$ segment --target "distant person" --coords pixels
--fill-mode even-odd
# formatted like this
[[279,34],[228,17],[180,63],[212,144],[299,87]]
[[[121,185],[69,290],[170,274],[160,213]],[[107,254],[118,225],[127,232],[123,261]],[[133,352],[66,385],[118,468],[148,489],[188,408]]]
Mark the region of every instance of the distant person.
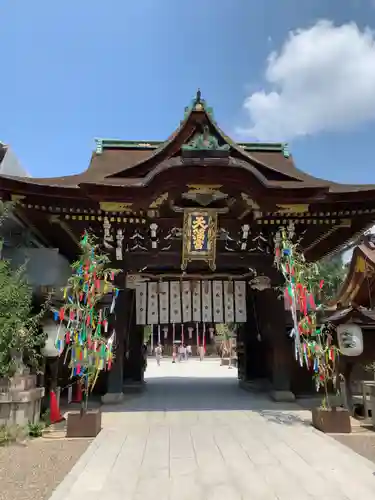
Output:
[[178,359],[180,363],[184,358],[184,356],[185,350],[183,345],[182,343],[179,347],[178,351],[179,353],[179,355]]
[[162,347],[160,343],[155,347],[155,355],[156,361],[158,366],[160,366],[161,359],[162,355]]
[[203,361],[204,359],[205,353],[205,349],[203,345],[200,345],[198,350],[199,352],[200,361]]
[[186,347],[186,359],[190,359],[188,358],[192,356],[192,347],[189,343]]

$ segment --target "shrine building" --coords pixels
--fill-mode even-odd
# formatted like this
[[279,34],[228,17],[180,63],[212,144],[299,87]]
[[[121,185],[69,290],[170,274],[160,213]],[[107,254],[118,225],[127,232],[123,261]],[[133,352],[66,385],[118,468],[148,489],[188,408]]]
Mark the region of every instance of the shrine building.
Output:
[[[215,120],[212,109],[208,107],[199,92],[186,110],[178,127],[166,141],[98,139],[87,170],[79,174],[53,178],[35,178],[0,175],[1,198],[16,201],[15,214],[20,221],[43,241],[44,248],[34,251],[54,254],[54,259],[43,258],[44,276],[54,276],[60,258],[71,262],[77,258],[80,237],[86,228],[96,234],[111,257],[113,267],[122,269],[118,284],[121,291],[116,304],[115,323],[117,338],[116,360],[106,382],[107,395],[120,394],[125,380],[142,380],[141,356],[145,325],[152,325],[151,344],[180,342],[212,344],[216,323],[229,323],[238,325],[237,341],[239,378],[243,381],[266,381],[276,400],[306,391],[310,383],[311,376],[294,361],[292,344],[287,334],[291,326],[291,319],[279,297],[282,278],[274,265],[274,241],[278,230],[283,227],[301,241],[306,258],[313,262],[333,252],[374,223],[375,215],[375,185],[345,185],[316,178],[298,169],[286,145],[279,143],[235,143],[221,130]],[[44,278],[43,285],[56,286],[52,278]]]

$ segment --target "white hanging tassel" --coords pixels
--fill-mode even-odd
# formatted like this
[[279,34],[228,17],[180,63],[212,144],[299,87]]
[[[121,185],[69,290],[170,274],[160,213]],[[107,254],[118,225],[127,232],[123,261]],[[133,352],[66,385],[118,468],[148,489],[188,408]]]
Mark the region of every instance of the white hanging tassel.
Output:
[[64,348],[65,347],[59,348],[60,335],[60,332],[62,324],[62,321],[60,321],[57,331],[55,343],[55,347],[59,349],[59,350],[61,353]]
[[72,386],[71,384],[68,388],[68,404],[70,404],[72,400],[72,395],[73,389],[72,391]]
[[116,334],[115,329],[114,329],[111,336],[110,337],[107,342],[107,347],[108,349],[112,349],[114,342],[115,344]]
[[114,311],[116,300],[116,298],[114,294],[112,301],[110,309],[110,313],[111,315]]

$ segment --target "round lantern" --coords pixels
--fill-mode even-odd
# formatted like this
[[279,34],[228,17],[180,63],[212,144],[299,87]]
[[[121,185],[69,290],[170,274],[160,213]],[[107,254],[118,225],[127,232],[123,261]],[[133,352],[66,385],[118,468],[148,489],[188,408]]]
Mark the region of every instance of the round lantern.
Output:
[[44,346],[41,351],[43,356],[48,357],[56,357],[60,354],[58,350],[55,345],[57,336],[58,326],[52,319],[48,320],[42,325],[44,333],[48,335]]
[[342,354],[348,356],[357,356],[363,353],[363,336],[362,329],[358,325],[354,324],[342,324],[337,327],[338,346]]

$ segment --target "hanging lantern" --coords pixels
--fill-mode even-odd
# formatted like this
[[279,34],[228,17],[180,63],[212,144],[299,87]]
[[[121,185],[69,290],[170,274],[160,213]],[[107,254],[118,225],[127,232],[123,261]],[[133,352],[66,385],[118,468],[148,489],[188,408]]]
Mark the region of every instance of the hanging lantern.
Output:
[[193,333],[193,329],[194,331],[193,327],[188,327],[188,333],[189,339],[192,339]]
[[55,357],[59,356],[61,351],[57,347],[57,341],[63,339],[66,333],[66,329],[65,326],[61,325],[59,333],[59,326],[52,319],[48,319],[42,324],[43,330],[47,337],[44,347],[41,350],[42,355],[46,357]]
[[337,332],[338,342],[339,348],[342,354],[348,356],[357,356],[363,353],[363,335],[362,330],[359,325],[353,324],[342,324],[337,327]]
[[164,326],[163,329],[164,335],[164,339],[167,339],[168,337],[168,326]]

